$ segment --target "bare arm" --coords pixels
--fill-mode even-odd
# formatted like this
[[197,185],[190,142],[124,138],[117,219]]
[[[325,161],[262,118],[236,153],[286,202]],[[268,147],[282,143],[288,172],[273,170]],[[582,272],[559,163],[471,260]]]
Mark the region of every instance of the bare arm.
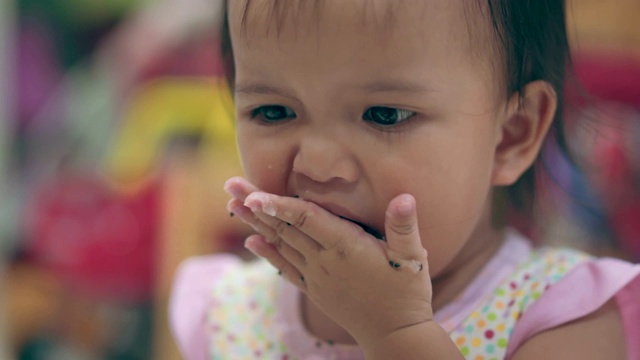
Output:
[[626,359],[625,341],[621,317],[616,304],[613,299],[593,313],[583,318],[562,326],[543,332],[531,338],[514,353],[513,360],[544,359],[601,359],[605,360]]
[[390,335],[385,338],[372,343],[360,343],[364,351],[367,360],[390,359],[405,359],[409,360],[418,359],[436,359],[440,360],[457,359],[463,359],[462,355],[456,346],[445,331],[435,321],[429,321],[399,330]]

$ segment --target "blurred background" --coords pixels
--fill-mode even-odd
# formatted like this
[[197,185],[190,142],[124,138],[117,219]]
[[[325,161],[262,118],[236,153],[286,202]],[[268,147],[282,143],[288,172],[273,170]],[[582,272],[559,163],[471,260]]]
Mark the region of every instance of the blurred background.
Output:
[[[181,260],[189,256],[225,251],[239,253],[248,230],[228,217],[222,184],[229,176],[241,174],[234,144],[231,97],[222,80],[219,53],[219,0],[0,0],[0,359],[180,359],[167,327],[167,300],[174,270]],[[582,172],[578,172],[551,147],[545,151],[546,163],[555,175],[546,183],[538,210],[538,226],[527,229],[546,243],[567,244],[596,253],[640,261],[640,24],[640,3],[636,0],[569,0],[568,9],[576,78],[584,91],[569,90],[567,95],[577,107],[567,109],[567,136]]]

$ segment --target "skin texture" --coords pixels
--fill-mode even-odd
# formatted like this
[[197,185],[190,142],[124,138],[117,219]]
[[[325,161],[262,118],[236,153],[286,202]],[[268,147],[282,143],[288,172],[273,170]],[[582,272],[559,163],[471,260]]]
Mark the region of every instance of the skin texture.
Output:
[[[247,179],[232,178],[225,187],[233,197],[228,207],[259,234],[248,238],[245,246],[280,269],[285,277],[301,289],[306,326],[315,336],[340,342],[358,342],[369,358],[461,358],[460,353],[431,316],[459,293],[500,246],[503,234],[491,225],[493,187],[512,184],[534,161],[556,110],[555,91],[542,80],[528,84],[523,93],[507,96],[500,91],[503,77],[473,46],[466,27],[454,25],[468,23],[462,2],[443,0],[398,3],[380,0],[325,1],[321,7],[303,7],[281,14],[276,27],[265,1],[254,1],[250,12],[243,16],[245,1],[230,1],[229,15],[236,70],[236,95],[238,143]],[[366,112],[374,106],[406,110],[395,115],[409,115],[407,119],[392,126],[377,125]],[[355,220],[386,234],[386,243],[376,239],[340,216]],[[267,106],[275,106],[284,117],[273,117]],[[479,33],[486,31],[483,21],[473,21]],[[414,260],[423,264],[424,271],[412,271]],[[376,23],[363,21],[367,14],[377,19]],[[387,265],[391,261],[401,264],[399,270]],[[240,26],[245,15],[247,26]]]

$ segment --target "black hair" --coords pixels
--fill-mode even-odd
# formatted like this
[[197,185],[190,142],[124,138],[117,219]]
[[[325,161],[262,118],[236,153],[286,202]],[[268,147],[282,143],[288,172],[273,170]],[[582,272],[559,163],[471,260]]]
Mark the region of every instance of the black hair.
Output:
[[[532,81],[541,80],[548,82],[556,92],[557,100],[557,110],[548,135],[548,141],[554,141],[561,154],[572,162],[567,145],[563,125],[565,79],[571,62],[566,26],[564,0],[486,0],[486,4],[478,0],[478,4],[488,15],[493,30],[492,39],[496,51],[501,57],[505,79],[504,89],[508,99],[514,94],[521,94],[525,86]],[[546,169],[542,151],[536,161],[515,183],[505,189],[507,198],[512,208],[526,215],[532,214],[537,183]],[[235,74],[227,11],[227,0],[224,0],[221,46],[226,79],[233,86]],[[282,11],[282,2],[274,1],[273,11]],[[247,0],[243,18],[244,24],[251,1]]]
[[[549,131],[548,137],[555,142],[558,149],[567,159],[571,160],[563,126],[565,81],[567,77],[567,71],[570,67],[571,59],[566,27],[565,0],[516,1],[510,0],[486,0],[493,26],[505,63],[506,84],[507,94],[521,93],[526,84],[538,80],[544,80],[554,88],[557,98],[557,110]],[[513,208],[528,214],[532,211],[536,187],[536,183],[540,178],[541,173],[546,170],[542,151],[533,166],[526,170],[516,183],[506,189],[507,195]]]

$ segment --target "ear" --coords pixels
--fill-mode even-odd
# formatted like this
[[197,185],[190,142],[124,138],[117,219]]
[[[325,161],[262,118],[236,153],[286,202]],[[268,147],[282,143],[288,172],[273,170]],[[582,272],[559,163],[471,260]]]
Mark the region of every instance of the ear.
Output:
[[520,93],[513,94],[509,100],[507,107],[505,120],[500,127],[500,134],[496,148],[492,184],[496,186],[505,186],[512,185],[533,163],[536,159],[549,128],[554,118],[557,107],[557,94],[551,85],[547,82],[540,80],[527,84]]

